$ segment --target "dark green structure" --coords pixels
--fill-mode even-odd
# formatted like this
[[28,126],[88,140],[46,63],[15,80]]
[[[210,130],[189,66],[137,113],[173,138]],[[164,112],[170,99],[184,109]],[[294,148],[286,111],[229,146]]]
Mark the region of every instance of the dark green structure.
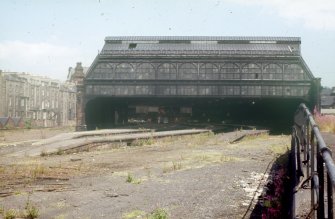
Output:
[[118,123],[125,123],[131,118],[159,122],[165,116],[167,121],[176,121],[184,115],[197,120],[226,120],[234,117],[259,119],[257,115],[262,110],[262,116],[284,110],[296,108],[299,102],[304,102],[313,107],[319,103],[318,87],[320,83],[313,75],[301,56],[301,39],[296,37],[227,37],[175,36],[147,37],[143,36],[135,37],[106,37],[104,46],[90,67],[83,84],[82,119],[80,126],[87,124],[89,129],[97,127],[106,127]]

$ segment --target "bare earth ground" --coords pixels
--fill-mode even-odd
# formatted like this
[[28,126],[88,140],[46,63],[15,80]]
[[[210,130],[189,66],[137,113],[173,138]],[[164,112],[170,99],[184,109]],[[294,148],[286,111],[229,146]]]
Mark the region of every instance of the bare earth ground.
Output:
[[[250,216],[252,208],[248,210],[249,205],[253,205],[261,191],[258,187],[265,183],[269,169],[277,157],[287,151],[291,137],[283,135],[275,136],[264,135],[246,138],[239,142],[233,144],[229,144],[225,133],[218,134],[206,133],[195,135],[162,138],[149,142],[137,142],[134,146],[116,145],[86,152],[39,157],[13,157],[9,154],[1,155],[0,168],[0,208],[23,211],[28,202],[37,208],[41,218],[144,218],[155,209],[162,208],[167,212],[170,218],[241,218]],[[19,138],[13,139],[6,137],[5,141],[24,141],[43,138],[71,130],[46,130],[43,137],[40,131],[20,133]],[[19,143],[19,148],[28,147]],[[12,132],[12,138],[17,134]]]

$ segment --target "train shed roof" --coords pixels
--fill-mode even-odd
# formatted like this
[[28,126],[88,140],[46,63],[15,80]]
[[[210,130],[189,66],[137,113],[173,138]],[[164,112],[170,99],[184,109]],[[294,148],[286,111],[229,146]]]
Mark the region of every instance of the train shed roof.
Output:
[[199,54],[236,55],[243,54],[250,55],[259,54],[276,55],[280,54],[285,55],[300,55],[300,49],[301,39],[298,37],[238,37],[216,36],[114,36],[105,38],[105,44],[101,52],[102,55],[165,55],[182,55],[187,54],[192,55]]

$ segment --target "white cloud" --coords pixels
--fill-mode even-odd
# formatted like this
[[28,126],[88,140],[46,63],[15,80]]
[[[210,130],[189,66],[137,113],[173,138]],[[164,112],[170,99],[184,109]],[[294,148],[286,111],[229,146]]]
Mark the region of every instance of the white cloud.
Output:
[[67,68],[70,66],[74,66],[79,56],[79,52],[77,49],[43,42],[41,43],[28,43],[20,41],[8,41],[4,42],[0,42],[0,69],[4,70],[28,72],[35,74],[40,74],[59,79],[65,79],[67,74]]
[[335,30],[335,0],[227,0],[229,1],[246,5],[261,5],[269,7],[274,9],[280,16],[285,18],[291,21],[298,21],[302,22],[305,27],[320,30]]

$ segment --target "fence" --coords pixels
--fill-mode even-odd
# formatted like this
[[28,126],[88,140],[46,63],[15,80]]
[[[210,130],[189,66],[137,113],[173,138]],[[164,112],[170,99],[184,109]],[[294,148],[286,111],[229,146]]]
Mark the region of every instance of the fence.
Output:
[[314,120],[312,115],[305,104],[301,104],[295,114],[294,119],[294,124],[292,132],[291,149],[291,157],[290,157],[292,185],[293,197],[292,195],[290,214],[291,218],[296,218],[296,203],[298,203],[297,194],[301,189],[307,190],[310,195],[310,199],[311,203],[306,218],[315,218],[319,219],[328,218],[333,218],[333,188],[335,185],[335,167],[330,149],[326,145],[318,127]]

